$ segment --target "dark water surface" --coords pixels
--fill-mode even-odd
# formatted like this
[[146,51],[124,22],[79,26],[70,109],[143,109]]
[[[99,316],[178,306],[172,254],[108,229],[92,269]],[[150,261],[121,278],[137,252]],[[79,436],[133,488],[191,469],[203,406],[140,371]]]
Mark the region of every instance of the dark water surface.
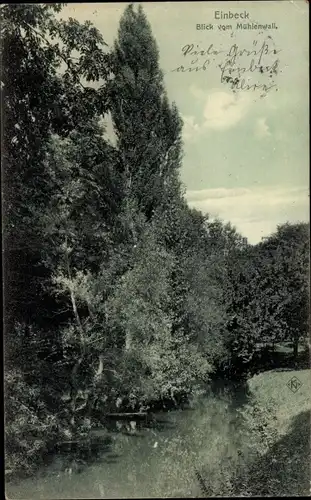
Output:
[[155,426],[109,433],[108,440],[106,431],[97,430],[93,438],[97,451],[97,458],[84,456],[84,463],[64,450],[52,456],[49,464],[32,477],[15,482],[8,482],[6,486],[6,498],[11,499],[60,499],[99,498],[184,497],[202,496],[202,487],[199,483],[196,470],[204,477],[208,476],[208,484],[217,484],[221,479],[220,463],[232,459],[238,446],[236,408],[243,403],[243,397],[234,396],[233,405],[228,397],[212,394],[197,401],[192,408],[157,413]]

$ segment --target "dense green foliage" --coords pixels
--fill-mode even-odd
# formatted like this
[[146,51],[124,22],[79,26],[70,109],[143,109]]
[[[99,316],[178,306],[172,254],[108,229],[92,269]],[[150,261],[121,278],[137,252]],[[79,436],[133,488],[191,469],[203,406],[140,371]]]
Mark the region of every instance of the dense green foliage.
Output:
[[[299,340],[305,337],[307,329],[308,256],[308,227],[304,224],[280,226],[274,235],[253,247],[228,224],[212,220],[186,205],[179,176],[182,157],[182,124],[176,105],[169,102],[159,66],[157,46],[142,8],[127,7],[120,23],[118,38],[109,52],[101,34],[88,22],[82,25],[72,19],[61,21],[58,15],[61,5],[3,5],[1,12],[2,61],[1,94],[4,123],[3,145],[5,285],[5,385],[7,469],[28,471],[36,459],[55,442],[82,435],[98,422],[99,416],[112,411],[146,409],[151,401],[172,400],[204,390],[214,373],[232,375],[247,373],[259,350],[283,340],[293,340],[296,355]],[[116,137],[115,146],[108,142],[102,122],[108,112],[111,116]]]

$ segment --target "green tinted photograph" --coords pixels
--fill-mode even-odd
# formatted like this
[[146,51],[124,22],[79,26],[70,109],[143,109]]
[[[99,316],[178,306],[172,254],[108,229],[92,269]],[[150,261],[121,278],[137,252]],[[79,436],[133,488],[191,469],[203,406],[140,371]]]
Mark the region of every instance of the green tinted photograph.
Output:
[[309,2],[280,0],[276,1],[182,2],[127,2],[2,4],[0,8],[3,282],[4,344],[4,458],[6,500],[251,497],[311,496],[310,439],[311,396],[309,314],[310,297],[309,162]]

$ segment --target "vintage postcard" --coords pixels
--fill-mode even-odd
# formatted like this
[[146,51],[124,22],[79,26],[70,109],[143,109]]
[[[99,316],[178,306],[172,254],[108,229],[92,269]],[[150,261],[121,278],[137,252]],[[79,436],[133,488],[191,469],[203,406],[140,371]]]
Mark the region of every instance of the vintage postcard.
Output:
[[23,4],[1,5],[1,51],[4,310],[5,487],[7,499],[152,498],[190,498],[256,496],[310,496],[310,421],[311,399],[309,316],[309,78],[308,1],[278,1]]

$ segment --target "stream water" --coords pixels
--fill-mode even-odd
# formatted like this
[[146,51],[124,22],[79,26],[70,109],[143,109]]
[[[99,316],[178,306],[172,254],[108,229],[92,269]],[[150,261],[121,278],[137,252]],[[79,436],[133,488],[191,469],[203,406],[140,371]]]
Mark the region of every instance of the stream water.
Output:
[[11,499],[32,499],[125,498],[158,497],[194,497],[202,496],[202,485],[197,476],[198,470],[206,482],[207,489],[222,481],[222,471],[227,462],[236,459],[240,436],[238,431],[237,414],[236,410],[243,402],[237,395],[233,399],[223,396],[214,394],[200,399],[189,409],[156,413],[156,423],[151,427],[142,426],[130,431],[110,432],[108,436],[106,431],[97,430],[93,437],[97,450],[97,458],[86,459],[82,466],[69,454],[63,451],[53,455],[48,465],[31,477],[18,481],[11,481],[6,483],[6,498]]

